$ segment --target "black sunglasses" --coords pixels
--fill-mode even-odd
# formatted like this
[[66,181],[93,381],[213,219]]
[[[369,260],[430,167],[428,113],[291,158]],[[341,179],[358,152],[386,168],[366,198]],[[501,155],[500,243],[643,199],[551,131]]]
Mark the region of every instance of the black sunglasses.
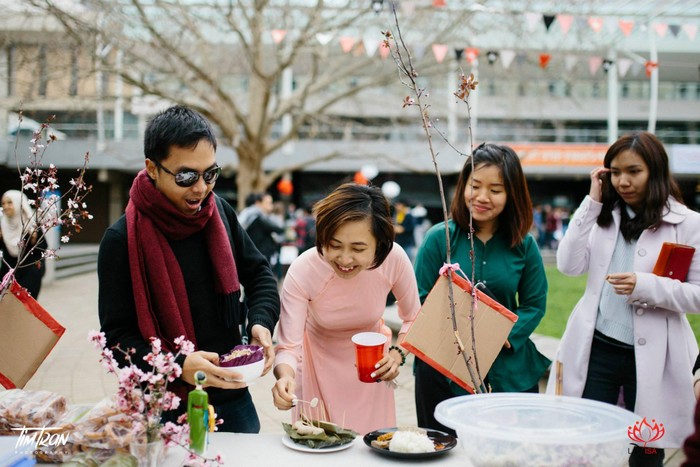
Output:
[[203,172],[199,172],[191,170],[185,170],[174,173],[169,170],[157,161],[153,161],[155,165],[174,177],[177,185],[181,187],[189,187],[193,185],[198,181],[200,176],[202,176],[206,184],[212,184],[217,180],[221,172],[221,167],[218,165]]

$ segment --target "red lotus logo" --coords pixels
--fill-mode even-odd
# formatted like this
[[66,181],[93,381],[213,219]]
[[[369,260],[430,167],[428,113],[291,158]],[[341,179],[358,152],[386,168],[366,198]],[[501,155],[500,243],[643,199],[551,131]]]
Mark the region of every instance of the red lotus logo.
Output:
[[665,433],[665,429],[663,423],[657,423],[653,418],[650,425],[645,416],[641,421],[636,422],[633,426],[628,426],[628,436],[633,442],[642,443],[643,448],[649,443],[661,439]]

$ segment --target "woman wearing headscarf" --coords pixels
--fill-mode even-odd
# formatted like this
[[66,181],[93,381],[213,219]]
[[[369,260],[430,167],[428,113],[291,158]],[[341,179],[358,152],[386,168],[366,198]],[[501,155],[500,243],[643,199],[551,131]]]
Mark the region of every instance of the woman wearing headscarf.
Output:
[[46,243],[36,225],[34,211],[30,206],[27,196],[17,190],[7,190],[2,197],[2,217],[0,221],[0,235],[2,239],[0,246],[3,256],[2,264],[0,268],[0,279],[4,277],[13,268],[15,280],[23,287],[36,299],[40,291],[42,279],[45,272],[45,262],[42,256],[42,252],[46,247]]

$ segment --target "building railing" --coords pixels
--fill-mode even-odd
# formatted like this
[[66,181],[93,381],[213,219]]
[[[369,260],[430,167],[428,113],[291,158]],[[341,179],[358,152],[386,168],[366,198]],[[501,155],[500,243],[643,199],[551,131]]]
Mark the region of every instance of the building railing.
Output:
[[[539,142],[583,143],[607,143],[608,130],[604,127],[593,127],[542,128],[535,125],[528,126],[526,122],[518,123],[485,122],[475,127],[475,133],[480,141]],[[370,126],[353,122],[339,126],[320,130],[309,126],[302,126],[298,133],[298,140],[317,140],[372,141],[420,141],[426,137],[419,125],[400,125]],[[663,124],[657,124],[656,134],[665,144],[700,144],[700,127],[687,129],[665,128]],[[52,127],[65,133],[69,139],[97,139],[97,124],[56,124]],[[123,139],[142,139],[137,125],[124,125]],[[620,125],[618,132],[620,135],[632,131],[646,130],[646,124],[642,122],[635,126]],[[110,141],[114,140],[114,131],[108,127],[105,131],[105,137]],[[273,132],[272,139],[280,135]]]

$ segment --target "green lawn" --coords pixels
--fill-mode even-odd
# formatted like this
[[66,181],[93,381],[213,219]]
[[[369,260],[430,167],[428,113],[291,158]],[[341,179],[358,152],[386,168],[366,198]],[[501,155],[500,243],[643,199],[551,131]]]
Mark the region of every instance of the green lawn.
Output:
[[[585,288],[586,276],[570,277],[564,275],[558,271],[554,265],[545,265],[549,288],[547,308],[545,315],[535,332],[539,334],[560,338],[564,331],[568,317],[575,305],[582,295]],[[688,318],[696,338],[700,341],[700,314],[687,314]]]

